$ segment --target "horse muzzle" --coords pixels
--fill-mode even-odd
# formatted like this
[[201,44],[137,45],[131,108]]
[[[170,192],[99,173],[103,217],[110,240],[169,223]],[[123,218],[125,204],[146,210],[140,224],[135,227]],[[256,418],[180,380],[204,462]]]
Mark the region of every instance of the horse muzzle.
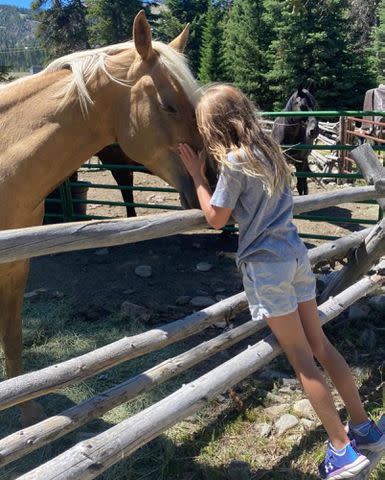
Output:
[[180,192],[180,198],[181,206],[185,209],[199,209],[200,207],[199,201],[196,192],[194,185],[192,185],[192,188],[187,188]]

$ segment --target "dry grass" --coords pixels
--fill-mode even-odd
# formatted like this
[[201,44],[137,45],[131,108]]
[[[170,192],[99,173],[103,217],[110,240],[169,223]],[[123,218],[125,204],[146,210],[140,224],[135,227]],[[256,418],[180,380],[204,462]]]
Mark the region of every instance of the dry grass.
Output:
[[[169,430],[163,435],[138,451],[128,459],[114,466],[100,478],[107,480],[208,480],[242,478],[275,480],[316,479],[316,465],[322,460],[326,437],[321,427],[306,432],[300,427],[296,427],[279,439],[274,434],[267,438],[259,438],[255,424],[270,420],[264,411],[267,391],[277,392],[281,382],[254,375],[235,388],[245,407],[242,412],[227,395]],[[71,305],[62,300],[54,302],[27,302],[25,309],[25,350],[28,371],[81,354],[122,337],[146,329],[140,324],[127,324],[117,315],[91,323],[73,319]],[[362,323],[358,321],[347,324],[342,318],[326,329],[352,365],[368,410],[375,419],[385,411],[382,386],[385,352],[385,339],[382,332],[384,317],[378,313],[364,323],[378,333],[376,348],[369,354],[366,346],[358,340],[362,332]],[[1,479],[11,479],[56,455],[88,435],[100,432],[157,401],[218,363],[219,359],[215,359],[107,413],[104,417],[57,441],[51,446],[36,452],[5,468],[0,474]],[[170,356],[175,355],[190,346],[190,342],[182,342],[164,350],[133,360],[80,384],[44,398],[42,402],[50,416],[144,370]],[[17,409],[1,412],[0,421],[2,437],[17,429]],[[274,360],[271,368],[293,376],[284,358]],[[372,476],[373,480],[385,480],[385,463]],[[250,470],[237,469],[233,460],[247,463]],[[293,394],[292,400],[302,396],[299,392]]]

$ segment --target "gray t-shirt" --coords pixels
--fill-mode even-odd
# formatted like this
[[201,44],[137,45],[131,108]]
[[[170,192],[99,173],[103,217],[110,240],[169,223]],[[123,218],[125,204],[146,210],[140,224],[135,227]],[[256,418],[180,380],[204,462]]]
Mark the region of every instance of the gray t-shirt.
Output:
[[273,262],[284,261],[303,256],[307,253],[306,247],[298,235],[297,228],[292,222],[293,214],[293,200],[290,188],[288,185],[282,194],[269,197],[260,178],[244,174],[236,163],[234,155],[230,153],[227,160],[234,165],[234,169],[227,166],[223,166],[219,175],[218,182],[211,200],[213,206],[233,209],[232,216],[239,226],[239,237],[237,257],[237,265],[243,261],[269,261]]

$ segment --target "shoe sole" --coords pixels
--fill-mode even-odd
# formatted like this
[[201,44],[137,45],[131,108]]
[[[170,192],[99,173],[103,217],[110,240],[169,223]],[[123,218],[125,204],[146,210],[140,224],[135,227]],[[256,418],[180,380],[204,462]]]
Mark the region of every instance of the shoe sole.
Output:
[[345,469],[342,471],[338,471],[331,475],[327,477],[326,476],[327,480],[340,480],[355,477],[359,473],[360,473],[364,470],[370,465],[370,461],[365,456],[361,456],[354,462],[347,467],[342,467]]
[[372,452],[380,452],[385,449],[385,434],[383,434],[381,438],[375,443],[367,444],[357,444],[357,448],[360,450],[364,450]]

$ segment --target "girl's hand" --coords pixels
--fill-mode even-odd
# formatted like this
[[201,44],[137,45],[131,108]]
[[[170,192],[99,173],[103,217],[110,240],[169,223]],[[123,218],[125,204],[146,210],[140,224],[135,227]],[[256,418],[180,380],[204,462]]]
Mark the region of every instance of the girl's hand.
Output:
[[184,144],[180,143],[178,147],[179,154],[186,168],[190,175],[194,178],[199,178],[203,176],[202,174],[203,170],[204,164],[199,154],[194,151],[188,144]]

